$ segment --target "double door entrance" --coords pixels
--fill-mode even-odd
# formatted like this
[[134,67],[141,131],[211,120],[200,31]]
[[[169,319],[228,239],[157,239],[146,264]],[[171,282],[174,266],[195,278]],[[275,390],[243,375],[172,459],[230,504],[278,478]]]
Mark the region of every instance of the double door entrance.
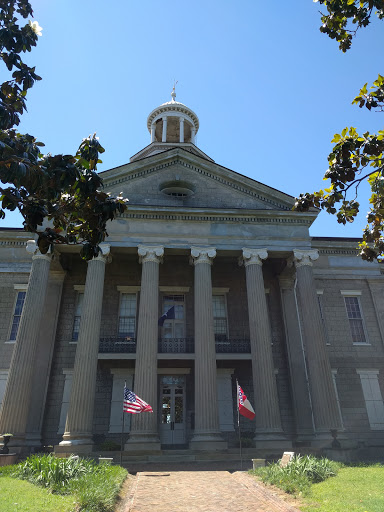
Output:
[[160,426],[160,437],[162,445],[184,445],[186,442],[186,424],[185,419],[186,415],[185,398],[185,376],[162,376],[160,382],[160,407],[161,411]]

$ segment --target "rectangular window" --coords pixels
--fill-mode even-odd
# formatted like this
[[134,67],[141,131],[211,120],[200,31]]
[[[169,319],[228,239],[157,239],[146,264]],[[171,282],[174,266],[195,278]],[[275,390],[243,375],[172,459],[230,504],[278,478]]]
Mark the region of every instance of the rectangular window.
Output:
[[185,338],[185,299],[184,295],[164,295],[162,303],[162,314],[165,314],[174,307],[174,315],[169,315],[172,317],[165,320],[162,329],[162,339],[181,339]]
[[367,340],[364,327],[364,322],[362,317],[359,299],[357,296],[344,296],[344,298],[347,314],[349,321],[352,337],[353,343],[367,343]]
[[121,293],[120,298],[119,324],[118,333],[119,337],[123,337],[128,339],[135,338],[136,334],[136,324],[137,302],[137,293]]
[[9,336],[10,341],[15,341],[16,339],[19,326],[20,320],[25,299],[26,293],[26,291],[18,291],[17,295],[16,300],[15,308],[10,332],[10,338]]
[[213,295],[213,313],[214,327],[215,341],[226,341],[228,337],[227,309],[226,308],[226,299],[225,295]]
[[77,341],[78,339],[79,330],[82,311],[83,300],[84,298],[84,293],[80,292],[78,292],[76,300],[76,304],[74,320],[72,334],[72,341]]
[[379,374],[378,370],[361,369],[356,371],[360,376],[362,388],[366,406],[369,423],[372,430],[384,430],[384,406],[378,378]]

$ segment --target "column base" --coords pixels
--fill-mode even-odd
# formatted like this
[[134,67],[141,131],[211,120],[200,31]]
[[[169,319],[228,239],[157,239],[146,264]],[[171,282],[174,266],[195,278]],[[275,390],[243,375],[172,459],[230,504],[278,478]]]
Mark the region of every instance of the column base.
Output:
[[58,453],[88,453],[92,452],[94,443],[90,434],[72,433],[64,433],[63,439],[59,444],[54,447],[54,451]]
[[206,450],[211,451],[222,450],[226,450],[228,447],[227,442],[223,440],[222,435],[218,432],[211,433],[195,433],[189,444],[190,449],[195,450]]
[[65,457],[72,455],[78,455],[91,454],[93,450],[93,444],[68,444],[64,445],[60,444],[54,446],[54,453],[59,454]]
[[124,449],[126,451],[161,451],[161,445],[159,437],[157,433],[132,433],[126,443]]

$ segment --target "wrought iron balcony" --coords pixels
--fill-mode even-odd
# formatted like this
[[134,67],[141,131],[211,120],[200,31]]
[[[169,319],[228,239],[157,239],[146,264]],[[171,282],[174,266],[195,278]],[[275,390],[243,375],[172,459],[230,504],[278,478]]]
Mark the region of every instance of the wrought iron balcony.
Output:
[[194,353],[194,338],[162,338],[158,340],[158,353]]
[[99,350],[100,353],[136,353],[136,338],[124,337],[106,337],[100,339]]
[[[100,339],[99,349],[99,353],[136,353],[136,338],[122,337],[105,337]],[[194,353],[194,338],[164,338],[158,340],[158,353],[166,353],[173,354],[177,353],[184,354],[190,354]],[[216,353],[250,354],[250,343],[248,339],[240,338],[242,339],[221,339],[215,341]]]
[[216,353],[231,353],[235,354],[242,353],[251,353],[250,344],[250,340],[241,338],[243,339],[224,339],[216,340],[215,344],[216,348]]

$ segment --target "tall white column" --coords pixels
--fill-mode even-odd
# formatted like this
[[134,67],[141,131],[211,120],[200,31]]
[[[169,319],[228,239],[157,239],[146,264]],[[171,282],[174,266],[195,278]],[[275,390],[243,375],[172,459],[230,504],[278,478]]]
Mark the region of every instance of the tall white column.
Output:
[[179,119],[180,127],[180,143],[184,143],[184,118],[180,117]]
[[156,124],[154,123],[152,123],[151,128],[151,143],[154,142],[155,142],[155,136]]
[[307,370],[303,342],[296,297],[295,280],[296,277],[291,264],[289,264],[279,276],[279,281],[282,307],[285,329],[287,354],[288,358],[290,374],[290,381],[295,419],[296,434],[298,435],[297,440],[302,441],[308,438],[313,438],[314,432],[314,425]]
[[273,439],[277,433],[281,438],[282,431],[272,351],[272,340],[267,306],[262,268],[263,261],[268,257],[267,249],[251,249],[243,248],[242,258],[246,272],[246,279],[251,349],[253,381],[256,417],[256,440],[263,439]]
[[77,451],[91,451],[93,443],[92,437],[93,431],[93,417],[96,387],[96,380],[98,357],[105,271],[105,265],[110,259],[110,244],[100,244],[101,252],[98,257],[90,260],[88,264],[85,288],[74,367],[72,384],[65,430],[60,446],[60,451],[77,445]]
[[137,336],[136,360],[134,386],[134,392],[142,399],[151,405],[154,413],[144,413],[133,415],[130,437],[126,445],[126,450],[135,450],[139,449],[148,450],[160,449],[160,442],[158,432],[158,423],[157,404],[158,400],[157,385],[157,364],[159,308],[158,304],[159,288],[159,268],[165,249],[161,246],[139,246],[138,252],[142,266],[140,301]]
[[216,255],[216,250],[212,248],[192,247],[191,252],[191,259],[195,268],[194,275],[195,326],[195,424],[194,435],[189,446],[194,449],[221,449],[227,447],[220,434],[217,394],[216,357],[213,323],[211,268],[212,262]]
[[191,129],[191,143],[195,144],[195,138],[196,132],[195,127],[192,126]]
[[312,268],[313,261],[317,260],[319,256],[317,250],[293,250],[293,260],[296,267],[297,285],[303,329],[304,341],[312,402],[316,432],[330,433],[330,429],[341,429],[340,419],[329,359],[326,350],[326,345]]
[[33,376],[35,369],[34,365],[43,314],[52,255],[40,253],[34,240],[30,240],[27,244],[27,251],[32,255],[32,266],[26,295],[15,344],[0,415],[0,433],[9,432],[13,434],[12,443],[20,448],[24,445],[29,409],[31,400]]
[[162,142],[166,142],[167,140],[167,118],[165,115],[163,118],[162,136]]

